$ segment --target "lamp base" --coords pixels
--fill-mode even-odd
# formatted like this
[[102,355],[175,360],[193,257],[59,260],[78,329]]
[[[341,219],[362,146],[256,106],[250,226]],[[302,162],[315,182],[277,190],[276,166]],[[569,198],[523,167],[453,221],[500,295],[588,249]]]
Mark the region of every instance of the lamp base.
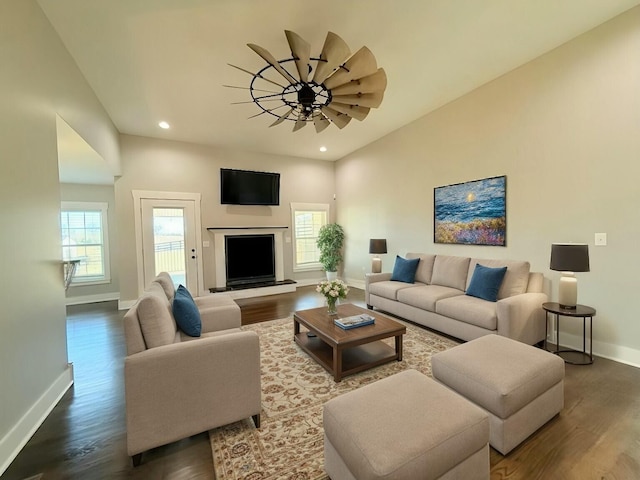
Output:
[[573,272],[563,272],[559,282],[558,298],[558,302],[563,309],[576,309],[577,301],[577,280]]
[[576,310],[577,306],[575,305],[565,305],[561,303],[559,303],[560,308],[566,310]]
[[381,258],[377,257],[373,257],[375,258],[372,258],[372,273],[381,273],[382,271],[382,265]]

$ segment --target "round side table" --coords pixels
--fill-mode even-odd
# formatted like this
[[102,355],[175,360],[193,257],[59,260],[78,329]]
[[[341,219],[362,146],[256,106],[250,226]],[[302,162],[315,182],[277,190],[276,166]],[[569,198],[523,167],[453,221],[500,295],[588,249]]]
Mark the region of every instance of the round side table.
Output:
[[[546,302],[541,305],[546,312],[545,331],[545,349],[547,349],[547,341],[548,319],[550,314],[556,318],[556,350],[551,352],[563,358],[566,363],[577,365],[588,365],[593,363],[592,344],[592,327],[593,317],[596,313],[595,309],[591,307],[583,305],[578,305],[572,309],[562,307],[558,302]],[[560,316],[571,317],[582,317],[583,321],[583,347],[582,351],[571,349],[560,349],[559,330]],[[589,353],[586,352],[586,320],[588,317],[590,321],[590,340],[589,344],[590,348]]]

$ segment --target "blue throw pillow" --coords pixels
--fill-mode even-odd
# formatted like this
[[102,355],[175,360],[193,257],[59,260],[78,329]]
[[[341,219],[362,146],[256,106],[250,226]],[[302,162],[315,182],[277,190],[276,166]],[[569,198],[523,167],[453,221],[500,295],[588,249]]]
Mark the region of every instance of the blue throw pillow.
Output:
[[186,334],[193,337],[200,337],[202,328],[200,313],[190,293],[183,285],[179,285],[178,289],[176,290],[172,305],[172,309],[174,317],[179,328]]
[[480,264],[476,264],[466,295],[472,296],[493,302],[496,302],[498,293],[503,280],[506,273],[507,267],[490,268]]
[[415,275],[420,258],[410,259],[405,259],[397,255],[391,279],[392,280],[408,283],[415,283]]

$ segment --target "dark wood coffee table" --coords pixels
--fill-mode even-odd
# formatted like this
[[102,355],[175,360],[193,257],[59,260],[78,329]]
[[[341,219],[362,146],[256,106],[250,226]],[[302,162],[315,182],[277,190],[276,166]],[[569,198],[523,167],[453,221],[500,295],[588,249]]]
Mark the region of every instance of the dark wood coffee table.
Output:
[[[340,304],[338,308],[338,314],[330,316],[325,307],[294,312],[294,340],[307,354],[334,376],[334,381],[339,382],[344,377],[395,360],[402,361],[402,337],[406,332],[406,326],[378,313],[350,304]],[[334,324],[334,319],[366,313],[376,318],[374,324],[348,330],[344,330]],[[395,349],[380,340],[395,336]],[[300,332],[300,325],[305,326],[314,336],[309,336],[306,331]]]

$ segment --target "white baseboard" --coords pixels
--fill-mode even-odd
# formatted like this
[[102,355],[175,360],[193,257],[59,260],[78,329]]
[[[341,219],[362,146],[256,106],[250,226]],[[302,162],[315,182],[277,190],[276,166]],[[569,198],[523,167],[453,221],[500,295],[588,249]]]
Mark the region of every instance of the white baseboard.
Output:
[[[594,339],[593,344],[593,355],[609,359],[621,363],[640,368],[640,350],[633,349],[628,347],[602,342]],[[583,340],[582,336],[560,332],[561,348],[570,348],[575,350],[582,351],[582,344]],[[586,350],[589,351],[588,339],[587,338]]]
[[118,303],[118,310],[128,310],[135,304],[137,300],[133,299],[135,300],[119,300]]
[[119,300],[119,293],[107,293],[105,294],[101,294],[87,295],[72,297],[67,297],[65,303],[67,306],[72,305],[76,305],[93,303],[109,301]]
[[70,362],[65,370],[18,421],[14,426],[0,441],[0,476],[4,473],[11,463],[17,456],[44,421],[73,383],[73,366]]

